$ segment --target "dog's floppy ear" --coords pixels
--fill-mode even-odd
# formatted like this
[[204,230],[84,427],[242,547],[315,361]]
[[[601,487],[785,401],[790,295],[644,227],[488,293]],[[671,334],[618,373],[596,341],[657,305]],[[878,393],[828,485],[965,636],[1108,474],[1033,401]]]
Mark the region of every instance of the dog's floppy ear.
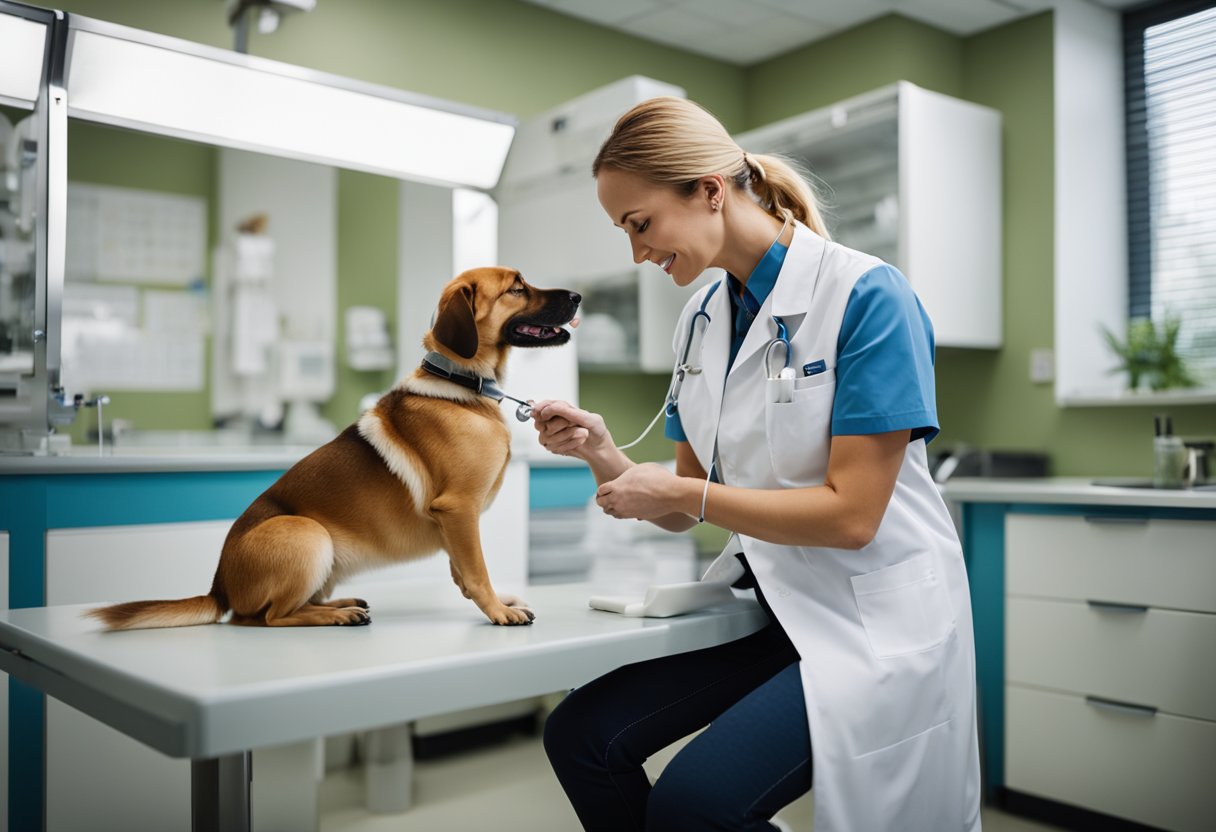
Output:
[[451,350],[464,359],[469,359],[476,355],[479,345],[479,338],[473,310],[473,302],[474,288],[468,284],[463,284],[446,293],[441,300],[436,319],[432,328],[432,334],[439,343]]

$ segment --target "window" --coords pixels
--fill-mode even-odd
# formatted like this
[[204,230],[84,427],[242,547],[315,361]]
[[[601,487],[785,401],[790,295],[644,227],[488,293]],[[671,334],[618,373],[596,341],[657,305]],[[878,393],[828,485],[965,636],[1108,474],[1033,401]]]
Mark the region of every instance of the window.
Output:
[[1198,382],[1206,386],[1216,385],[1216,0],[1179,0],[1128,13],[1123,17],[1124,63],[1126,80],[1129,303],[1129,318],[1151,318],[1159,327],[1169,317],[1179,319],[1178,350]]

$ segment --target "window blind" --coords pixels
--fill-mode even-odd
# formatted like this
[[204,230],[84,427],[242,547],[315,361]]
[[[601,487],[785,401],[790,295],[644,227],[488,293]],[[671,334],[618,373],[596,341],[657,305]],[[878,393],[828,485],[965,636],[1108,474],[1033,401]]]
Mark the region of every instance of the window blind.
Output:
[[1124,15],[1124,43],[1127,113],[1129,312],[1131,318],[1150,317],[1159,324],[1169,317],[1180,318],[1179,351],[1194,375],[1204,384],[1216,384],[1216,1],[1183,0]]

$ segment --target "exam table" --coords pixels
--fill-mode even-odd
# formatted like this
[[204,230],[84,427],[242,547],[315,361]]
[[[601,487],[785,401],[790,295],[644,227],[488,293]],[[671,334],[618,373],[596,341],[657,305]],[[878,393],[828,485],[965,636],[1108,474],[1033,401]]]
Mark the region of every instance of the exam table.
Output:
[[191,759],[192,825],[195,832],[248,832],[250,825],[249,781],[252,749],[389,726],[443,713],[505,702],[571,688],[626,663],[707,647],[747,635],[764,625],[765,616],[755,600],[740,598],[695,613],[666,619],[633,618],[588,608],[591,585],[571,584],[530,587],[525,595],[538,619],[529,627],[495,627],[455,592],[416,588],[384,593],[372,610],[372,626],[348,628],[252,628],[223,625],[107,633],[80,615],[84,606],[26,608],[0,613],[0,669],[168,756]]

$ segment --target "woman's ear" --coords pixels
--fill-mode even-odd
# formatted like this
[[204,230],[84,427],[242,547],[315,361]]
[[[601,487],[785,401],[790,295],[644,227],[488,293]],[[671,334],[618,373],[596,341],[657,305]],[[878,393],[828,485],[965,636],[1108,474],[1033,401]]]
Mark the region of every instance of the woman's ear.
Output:
[[713,174],[702,177],[699,182],[698,192],[711,212],[717,212],[722,207],[726,192],[725,182],[722,176],[717,174]]
[[431,331],[437,342],[462,358],[469,359],[476,355],[479,345],[479,338],[473,308],[474,288],[467,284],[462,284],[447,292],[441,299],[437,315]]

